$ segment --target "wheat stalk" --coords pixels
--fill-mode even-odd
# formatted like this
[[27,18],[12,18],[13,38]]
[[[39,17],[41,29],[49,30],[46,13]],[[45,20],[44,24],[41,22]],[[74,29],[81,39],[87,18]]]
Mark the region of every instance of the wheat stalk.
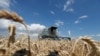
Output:
[[14,43],[15,41],[15,32],[16,28],[15,25],[9,25],[8,29],[10,34],[9,35],[8,45],[8,47],[10,43]]
[[72,49],[71,56],[76,56],[75,51],[78,41],[79,43],[80,38],[78,39],[77,39],[72,47]]
[[95,42],[94,41],[94,40],[89,39],[91,38],[82,38],[82,40],[88,43],[92,48],[92,51],[86,56],[95,56],[100,55],[98,52],[99,49],[98,48]]

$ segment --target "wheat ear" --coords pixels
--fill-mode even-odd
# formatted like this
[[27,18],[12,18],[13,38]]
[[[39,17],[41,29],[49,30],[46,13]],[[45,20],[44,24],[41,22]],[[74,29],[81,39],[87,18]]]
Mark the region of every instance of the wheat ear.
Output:
[[92,48],[92,51],[86,56],[95,56],[97,52],[98,49],[95,42],[89,38],[82,38],[82,40],[89,44]]

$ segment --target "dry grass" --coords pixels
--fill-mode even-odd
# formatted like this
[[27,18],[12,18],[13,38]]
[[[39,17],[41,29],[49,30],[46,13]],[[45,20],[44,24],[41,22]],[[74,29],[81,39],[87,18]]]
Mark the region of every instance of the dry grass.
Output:
[[[100,48],[99,50],[100,46],[100,42],[96,42],[91,39],[87,38],[81,38],[77,39],[73,39],[72,41],[64,40],[32,40],[30,41],[31,47],[30,45],[31,49],[31,56],[100,56]],[[30,54],[28,52],[28,46],[27,42],[28,42],[27,38],[23,36],[23,37],[20,38],[16,40],[14,44],[11,45],[9,50],[10,50],[8,55],[5,55],[6,56],[21,56],[17,54],[19,54],[24,55],[22,56]],[[4,56],[6,49],[7,51],[8,46],[7,48],[7,43],[8,39],[6,38],[2,38],[1,40],[0,38],[0,56],[2,55],[3,56]]]

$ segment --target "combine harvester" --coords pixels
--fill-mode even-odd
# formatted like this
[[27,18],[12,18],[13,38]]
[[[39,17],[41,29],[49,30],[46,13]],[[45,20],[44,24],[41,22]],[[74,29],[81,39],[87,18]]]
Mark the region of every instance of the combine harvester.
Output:
[[66,40],[71,40],[71,38],[69,37],[62,37],[58,36],[56,32],[57,28],[58,27],[52,26],[50,27],[45,29],[39,34],[38,39],[46,39],[59,40],[63,39]]

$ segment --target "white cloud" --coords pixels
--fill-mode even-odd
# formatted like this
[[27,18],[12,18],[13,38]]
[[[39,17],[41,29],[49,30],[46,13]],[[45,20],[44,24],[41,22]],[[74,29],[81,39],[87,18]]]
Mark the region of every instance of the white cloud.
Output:
[[[39,34],[37,33],[30,33],[29,35],[31,39],[37,39],[37,38]],[[27,33],[23,32],[17,32],[17,37],[21,35],[23,35],[27,37]]]
[[3,19],[0,19],[0,28],[4,28],[3,29],[7,28],[10,23],[11,25],[11,21]]
[[99,37],[100,37],[100,34],[95,35]]
[[45,28],[47,28],[43,25],[39,24],[31,24],[27,26],[29,27],[28,28],[30,32],[38,33]]
[[68,30],[68,36],[71,36],[71,32],[72,31]]
[[91,35],[89,35],[87,36],[94,37],[97,35],[93,34]]
[[50,11],[50,12],[53,16],[55,13],[54,11]]
[[100,34],[93,34],[91,35],[88,36],[95,37],[100,37]]
[[[40,24],[36,24],[32,23],[33,24],[27,25],[28,27],[29,33],[31,37],[37,37],[40,32],[45,28],[47,28],[45,26]],[[20,32],[24,32],[25,30],[25,28],[20,26],[20,29],[18,26],[18,28]]]
[[79,22],[79,20],[77,20],[73,23],[78,24]]
[[73,23],[76,24],[81,23],[79,22],[86,18],[88,17],[88,15],[85,15],[81,16]]
[[15,1],[17,0],[0,0],[0,9],[4,9],[11,10],[10,7],[11,5],[14,6],[14,4],[18,3]]
[[64,24],[64,22],[59,20],[57,20],[55,24],[57,26],[65,25]]
[[[21,24],[10,21],[9,20],[1,19],[0,22],[0,29],[3,30],[1,29],[6,29],[7,31],[7,27],[11,24],[15,24],[16,26],[16,30],[17,34],[26,34],[25,31],[26,33],[25,28],[22,24]],[[29,30],[29,34],[34,37],[38,35],[45,27],[46,29],[46,26],[40,24],[36,24],[32,23],[32,24],[27,25]]]
[[7,9],[10,7],[11,1],[12,0],[0,0],[0,8]]
[[64,11],[69,12],[73,12],[74,10],[72,7],[73,2],[74,4],[74,0],[67,0],[66,3],[67,4],[64,4],[63,12]]
[[74,9],[72,8],[70,8],[65,11],[69,12],[74,12]]
[[84,19],[88,17],[88,15],[82,15],[84,16],[80,16],[79,19]]

